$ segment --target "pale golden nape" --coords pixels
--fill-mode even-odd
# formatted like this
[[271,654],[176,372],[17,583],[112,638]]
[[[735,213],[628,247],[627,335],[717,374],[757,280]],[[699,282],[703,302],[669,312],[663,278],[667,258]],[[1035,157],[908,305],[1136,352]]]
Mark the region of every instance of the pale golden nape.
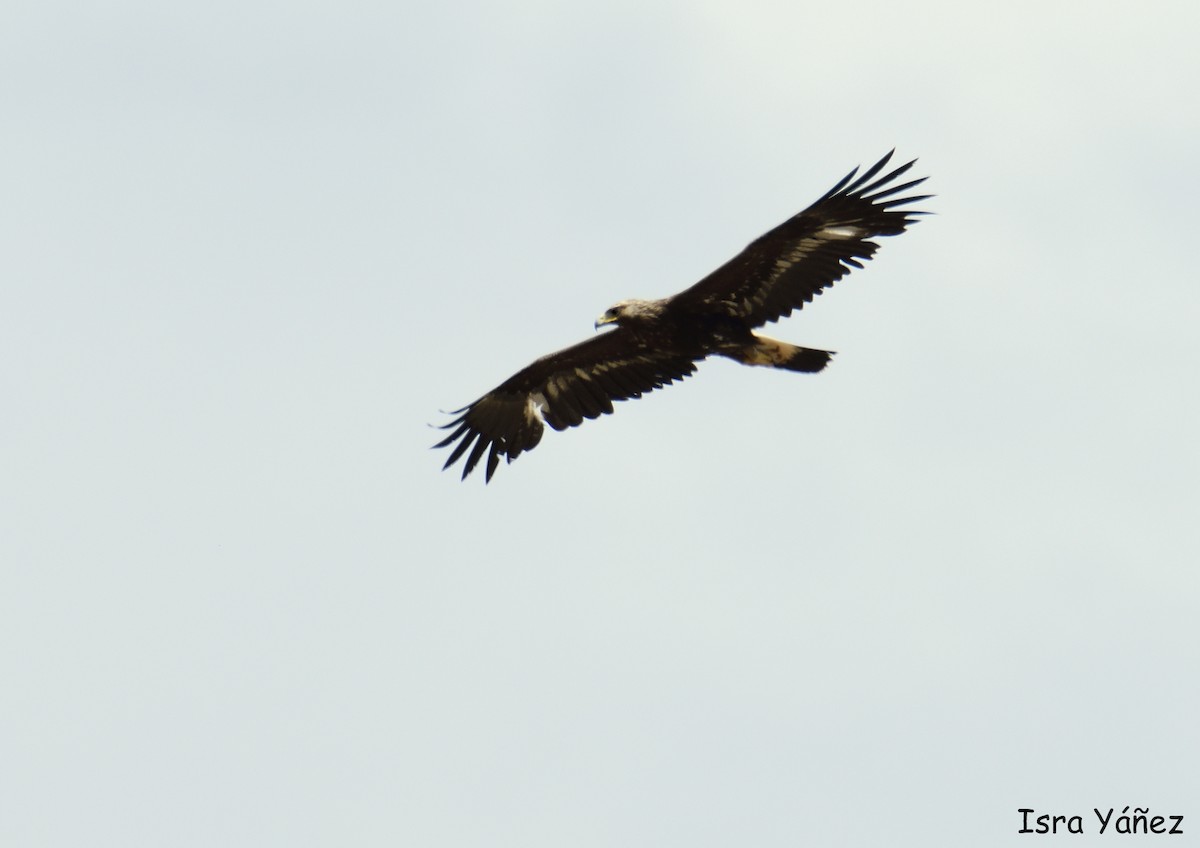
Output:
[[665,299],[652,301],[636,299],[626,299],[618,302],[605,311],[595,322],[596,327],[623,321],[644,323],[654,321],[661,317],[665,304]]

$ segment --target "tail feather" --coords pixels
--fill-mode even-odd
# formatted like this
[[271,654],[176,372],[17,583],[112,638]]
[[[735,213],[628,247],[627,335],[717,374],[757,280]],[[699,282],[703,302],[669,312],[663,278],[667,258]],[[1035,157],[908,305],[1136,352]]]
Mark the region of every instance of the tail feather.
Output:
[[731,357],[745,364],[766,366],[807,373],[815,373],[825,369],[834,352],[799,346],[755,334],[753,343],[747,344]]

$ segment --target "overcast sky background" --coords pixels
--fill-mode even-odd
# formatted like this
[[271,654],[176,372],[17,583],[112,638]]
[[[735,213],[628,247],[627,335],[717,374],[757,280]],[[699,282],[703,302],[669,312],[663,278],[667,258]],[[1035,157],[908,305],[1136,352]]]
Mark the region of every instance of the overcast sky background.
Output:
[[[1092,807],[1185,814],[1188,845],[1200,831],[1200,332],[1196,263],[1200,70],[1196,3],[603,2],[15,3],[0,14],[0,844],[15,846],[1023,846],[1018,808],[1085,817],[1076,845],[1103,844]],[[588,337],[594,317],[617,299],[679,291],[893,145],[929,177],[932,215],[771,335],[840,353],[820,377],[706,362],[695,377],[543,443],[492,480],[441,472],[433,425],[539,355]]]

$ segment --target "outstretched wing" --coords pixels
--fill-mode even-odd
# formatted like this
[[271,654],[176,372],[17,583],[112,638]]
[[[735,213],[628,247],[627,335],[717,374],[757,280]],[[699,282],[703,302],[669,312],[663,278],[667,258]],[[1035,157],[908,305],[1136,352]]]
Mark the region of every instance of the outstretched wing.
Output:
[[443,468],[448,468],[467,453],[462,479],[472,472],[481,458],[487,453],[486,480],[490,481],[502,455],[510,462],[537,445],[544,431],[543,421],[558,431],[613,412],[613,401],[634,398],[694,373],[695,357],[678,351],[660,349],[628,329],[620,327],[573,346],[539,359],[473,403],[450,414],[459,416],[441,428],[453,431],[434,447],[442,448],[457,442]]
[[932,195],[894,197],[924,182],[924,178],[892,185],[915,164],[915,159],[876,179],[893,155],[893,150],[859,177],[857,167],[812,205],[754,241],[739,255],[669,301],[672,308],[701,311],[721,311],[755,326],[781,318],[801,307],[874,254],[878,246],[871,238],[901,234],[922,212],[895,208],[927,199]]

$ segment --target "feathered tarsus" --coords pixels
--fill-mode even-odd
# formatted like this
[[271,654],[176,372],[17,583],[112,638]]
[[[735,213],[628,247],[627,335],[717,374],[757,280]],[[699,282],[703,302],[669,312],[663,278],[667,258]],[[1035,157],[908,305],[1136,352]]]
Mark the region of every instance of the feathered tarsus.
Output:
[[442,427],[452,432],[434,447],[454,447],[443,468],[448,468],[465,455],[463,479],[487,456],[486,481],[491,479],[502,456],[510,462],[539,443],[546,424],[559,431],[613,411],[613,401],[631,399],[689,376],[707,355],[722,355],[743,363],[814,373],[823,369],[833,353],[794,345],[755,334],[752,329],[791,314],[873,255],[878,248],[873,238],[900,234],[924,212],[897,208],[928,199],[930,195],[898,196],[923,182],[924,178],[897,183],[915,164],[916,159],[879,176],[893,156],[891,151],[861,175],[856,168],[810,206],[749,244],[742,252],[690,288],[661,300],[621,300],[596,320],[596,327],[613,323],[615,329],[539,359],[469,405],[450,414],[458,416]]

